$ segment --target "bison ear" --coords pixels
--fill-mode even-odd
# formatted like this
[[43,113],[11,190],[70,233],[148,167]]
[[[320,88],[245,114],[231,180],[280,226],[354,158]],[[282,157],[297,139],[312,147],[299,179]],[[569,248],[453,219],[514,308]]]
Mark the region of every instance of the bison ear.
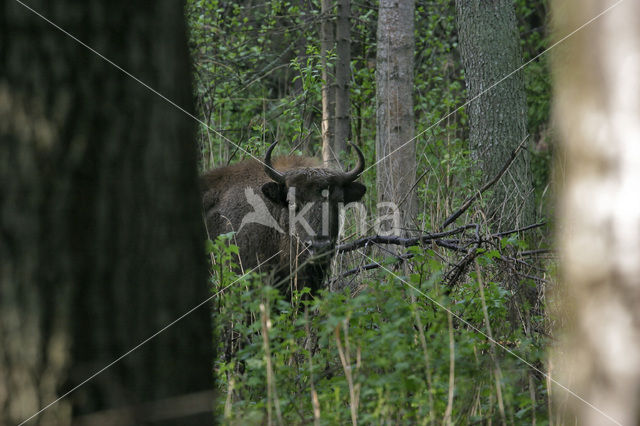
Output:
[[366,187],[362,184],[357,182],[352,182],[344,186],[344,202],[349,203],[358,201],[362,198],[366,191]]
[[261,189],[266,198],[275,203],[282,205],[286,205],[286,188],[284,184],[280,184],[275,182],[268,182],[262,185]]

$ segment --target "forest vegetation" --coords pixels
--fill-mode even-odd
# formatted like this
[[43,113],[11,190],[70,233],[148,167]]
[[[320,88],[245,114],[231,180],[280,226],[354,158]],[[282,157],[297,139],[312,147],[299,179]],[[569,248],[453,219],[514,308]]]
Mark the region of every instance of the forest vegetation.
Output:
[[[545,353],[553,323],[546,310],[548,286],[553,282],[554,257],[550,248],[551,197],[550,178],[552,135],[549,129],[550,81],[547,58],[544,54],[522,69],[490,106],[499,114],[514,113],[503,121],[523,123],[517,133],[501,133],[491,121],[478,121],[476,129],[485,128],[507,154],[485,153],[495,161],[482,163],[469,143],[468,94],[454,3],[446,1],[418,2],[401,25],[413,24],[409,91],[402,102],[413,101],[413,176],[391,192],[410,189],[416,198],[402,238],[374,238],[373,217],[362,234],[356,227],[355,220],[349,214],[323,295],[309,300],[299,291],[291,302],[257,276],[235,274],[233,233],[209,242],[217,351],[215,371],[219,393],[215,412],[226,423],[433,423],[542,423],[549,421],[549,381],[539,372],[549,370]],[[323,156],[324,91],[336,91],[341,56],[336,38],[343,2],[301,3],[280,1],[263,4],[203,0],[187,2],[197,105],[202,121],[199,131],[202,170],[233,163],[253,155],[260,158],[275,140],[282,154]],[[365,153],[368,169],[360,178],[367,188],[364,203],[374,214],[383,168],[373,166],[381,156],[376,113],[385,99],[379,87],[381,64],[377,51],[390,30],[380,31],[379,9],[387,2],[351,2],[350,8],[349,98],[349,139]],[[543,52],[548,45],[547,3],[497,2],[517,19],[507,33],[520,58],[500,66],[504,75]],[[519,189],[531,211],[522,217],[499,201],[496,215],[493,200]],[[508,189],[525,152],[529,186]],[[520,90],[524,108],[519,110],[503,100],[513,90]],[[487,190],[461,210],[462,206],[492,180]],[[393,164],[390,171],[411,170],[410,164]],[[353,165],[343,143],[340,160]],[[327,24],[334,39],[327,43],[322,32]],[[488,40],[487,50],[501,50],[494,40]],[[406,132],[399,145],[412,139]],[[507,164],[511,171],[497,177]],[[487,115],[485,103],[478,114]]]
[[[203,0],[136,2],[125,0],[0,0],[0,395],[0,425],[399,424],[640,424],[640,197],[640,3],[627,0],[308,0]],[[328,200],[328,232],[319,236],[291,218],[308,210],[298,200]],[[310,210],[317,231],[321,206]],[[280,215],[265,223],[259,211]],[[278,257],[277,269],[264,256]]]

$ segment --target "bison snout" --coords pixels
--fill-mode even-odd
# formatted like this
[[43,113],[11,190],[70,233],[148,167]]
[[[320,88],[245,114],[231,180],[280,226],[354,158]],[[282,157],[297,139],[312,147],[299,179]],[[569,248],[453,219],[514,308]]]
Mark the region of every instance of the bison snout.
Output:
[[332,249],[332,241],[328,238],[318,238],[320,239],[315,239],[308,242],[307,248],[312,256],[320,255],[329,251]]

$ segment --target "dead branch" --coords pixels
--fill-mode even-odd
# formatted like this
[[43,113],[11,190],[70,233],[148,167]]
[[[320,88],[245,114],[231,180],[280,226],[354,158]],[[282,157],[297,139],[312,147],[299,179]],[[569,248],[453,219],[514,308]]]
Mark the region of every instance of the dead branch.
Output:
[[[462,226],[449,231],[425,234],[416,237],[408,238],[393,236],[383,236],[379,235],[364,237],[348,243],[338,245],[335,250],[339,253],[344,253],[372,246],[385,245],[393,245],[408,247],[420,244],[433,244],[457,253],[465,253],[455,264],[451,264],[444,276],[443,281],[450,290],[465,274],[474,260],[484,252],[483,248],[489,249],[495,247],[494,239],[502,236],[526,231],[544,226],[544,221],[512,230],[500,232],[486,236],[480,236],[480,225],[473,223]],[[358,266],[348,270],[333,278],[330,282],[334,283],[344,278],[358,274],[362,272],[379,268],[386,264],[392,263],[399,264],[414,257],[414,253],[406,252],[388,257],[384,263],[374,262]],[[508,263],[519,264],[531,268],[536,268],[519,258],[554,252],[547,249],[539,249],[519,252],[514,255],[518,258],[501,255],[498,259]],[[548,282],[544,279],[523,273],[518,271],[518,275],[540,282]],[[472,235],[465,235],[465,231],[470,229],[474,230]],[[454,239],[445,239],[453,235],[460,235]]]
[[498,182],[514,161],[523,146],[529,135],[527,135],[515,149],[511,153],[509,158],[503,167],[493,179],[488,182],[475,194],[467,199],[460,208],[446,219],[440,228],[443,229],[452,223],[467,210],[476,199],[483,193],[497,182]]
[[[351,269],[343,273],[337,278],[332,281],[350,276],[351,275],[357,274],[363,271],[371,270],[379,268],[384,265],[378,262],[375,262],[363,265]],[[395,257],[395,262],[398,263],[411,258],[414,257],[414,253],[406,253]]]
[[468,229],[477,227],[477,224],[468,224],[450,231],[437,233],[425,234],[417,237],[405,238],[394,236],[382,236],[378,235],[361,238],[349,243],[342,244],[336,247],[337,253],[343,253],[355,250],[362,247],[366,247],[372,244],[389,244],[407,247],[416,245],[420,243],[423,244],[430,242],[434,242],[438,245],[458,251],[462,249],[441,238],[461,233]]
[[520,228],[512,230],[499,232],[492,235],[490,236],[493,238],[499,238],[508,235],[512,234],[526,231],[530,229],[533,229],[539,227],[544,226],[547,224],[545,221],[530,225]]
[[464,258],[450,269],[445,275],[444,281],[447,288],[451,288],[457,283],[460,278],[467,270],[470,264],[474,261],[476,257],[480,254],[478,250],[470,250]]
[[541,254],[545,254],[554,253],[554,250],[550,249],[538,249],[534,250],[530,250],[524,251],[517,253],[518,256],[523,256],[521,257],[528,256],[533,256]]

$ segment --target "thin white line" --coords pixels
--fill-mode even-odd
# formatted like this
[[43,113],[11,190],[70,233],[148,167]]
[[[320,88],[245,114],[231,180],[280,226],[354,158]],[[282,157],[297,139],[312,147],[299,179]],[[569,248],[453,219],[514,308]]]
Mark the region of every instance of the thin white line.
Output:
[[53,401],[25,420],[21,422],[18,426],[22,426],[76,390],[88,382],[135,351],[184,318],[238,282],[267,262],[279,254],[283,250],[281,250],[272,256],[219,291],[206,299],[164,327],[156,332],[104,367]]
[[612,422],[621,426],[623,425],[604,412],[565,386],[554,379],[546,373],[533,365],[526,360],[479,329],[450,310],[446,307],[423,292],[396,274],[358,249],[357,252],[379,266],[387,272],[417,292],[442,309],[447,312],[466,325],[516,358],[560,387],[604,416]]
[[[594,21],[599,18],[625,0],[618,0],[618,1],[558,41],[545,50],[528,61],[489,87],[448,114],[426,129],[380,159],[365,169],[362,173],[366,172],[399,150],[425,133],[429,131],[446,119],[456,113],[469,104],[531,63]],[[184,109],[171,100],[101,54],[97,51],[68,32],[35,10],[19,0],[14,0],[18,3],[35,14],[48,23],[122,72],[146,88],[162,98],[178,109],[227,141],[262,164],[266,166],[263,161],[247,151]]]
[[[184,113],[195,120],[262,164],[262,161],[220,133],[186,110],[103,55],[29,6],[19,0],[15,1],[39,17],[128,76]],[[408,141],[365,169],[363,173],[375,166],[411,142],[495,87],[573,35],[623,2],[623,0],[618,1],[555,43],[551,46],[469,100]],[[246,276],[248,272],[214,295],[208,298],[118,358],[58,398],[18,425],[21,426],[76,390],[80,387],[118,362],[197,309]],[[621,424],[575,393],[498,342],[492,339],[483,332],[464,320],[382,265],[378,263],[380,267],[461,321],[533,369],[549,379],[562,388],[603,415],[616,424]],[[376,263],[373,259],[358,250],[359,253]]]
[[219,132],[208,125],[203,121],[192,114],[158,91],[135,76],[100,53],[93,48],[76,37],[47,18],[20,0],[14,0],[18,3],[75,41],[126,75],[134,80],[147,89],[163,99],[185,114],[198,122],[219,136],[259,162],[266,166],[263,161],[244,149],[239,145],[235,143]]
[[381,162],[419,137],[441,123],[445,120],[485,94],[510,77],[521,70],[540,57],[548,52],[555,47],[605,14],[624,1],[625,0],[618,0],[617,2],[600,13],[558,41],[553,44],[548,48],[531,59],[519,67],[485,89],[471,99],[468,100],[450,113],[446,115],[435,123],[383,157],[365,169],[362,173],[364,173]]

